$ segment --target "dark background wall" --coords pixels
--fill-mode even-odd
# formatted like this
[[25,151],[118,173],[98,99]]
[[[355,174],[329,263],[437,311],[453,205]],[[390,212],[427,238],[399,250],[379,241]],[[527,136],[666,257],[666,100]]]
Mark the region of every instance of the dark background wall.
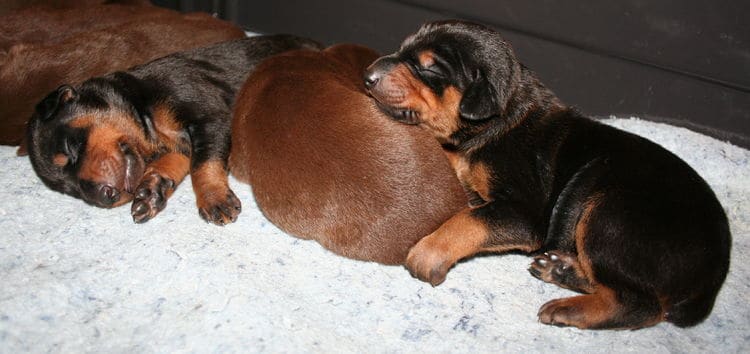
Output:
[[384,53],[394,51],[405,36],[413,32],[425,21],[444,18],[461,18],[485,23],[499,30],[513,45],[520,59],[539,74],[544,83],[551,88],[565,101],[594,116],[631,115],[684,126],[750,148],[750,33],[745,18],[750,11],[750,2],[745,0],[709,1],[661,0],[622,0],[618,1],[488,0],[323,0],[313,1],[291,0],[256,1],[220,0],[156,0],[157,4],[187,11],[209,11],[259,33],[291,33],[311,37],[326,43],[353,42],[368,45]]

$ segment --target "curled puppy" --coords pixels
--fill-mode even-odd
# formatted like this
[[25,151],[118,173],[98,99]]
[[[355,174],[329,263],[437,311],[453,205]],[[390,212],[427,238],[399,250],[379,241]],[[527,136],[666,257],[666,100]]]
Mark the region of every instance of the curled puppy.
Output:
[[292,51],[268,59],[258,66],[238,95],[232,130],[233,141],[229,167],[235,177],[250,184],[258,205],[268,219],[285,231],[300,238],[315,240],[335,253],[352,258],[391,264],[402,264],[409,249],[425,234],[435,229],[466,202],[459,185],[438,145],[426,132],[388,120],[365,94],[361,79],[364,70],[378,55],[370,49],[353,45],[337,45],[320,52]]
[[584,293],[578,296],[550,301],[538,312],[542,323],[589,328],[635,328],[650,326],[665,320],[680,326],[692,326],[707,317],[728,271],[731,238],[726,216],[712,190],[698,174],[676,156],[650,141],[581,116],[544,87],[532,72],[517,61],[510,46],[494,30],[472,23],[450,21],[427,24],[405,40],[398,52],[378,59],[364,75],[367,87],[383,111],[399,122],[421,125],[436,137],[469,195],[469,205],[420,242],[408,253],[407,267],[417,278],[438,285],[457,261],[483,251],[521,251],[538,253],[529,271],[542,280]]
[[204,220],[221,225],[234,221],[240,211],[240,202],[228,186],[227,165],[230,143],[231,108],[237,91],[250,71],[264,58],[290,49],[317,48],[317,44],[308,40],[286,35],[247,38],[171,55],[128,70],[90,79],[73,86],[65,85],[52,92],[38,104],[28,127],[29,156],[35,171],[48,187],[99,207],[111,208],[132,201],[131,213],[135,222],[142,223],[152,218],[164,208],[168,198],[187,174],[191,174],[200,215]]

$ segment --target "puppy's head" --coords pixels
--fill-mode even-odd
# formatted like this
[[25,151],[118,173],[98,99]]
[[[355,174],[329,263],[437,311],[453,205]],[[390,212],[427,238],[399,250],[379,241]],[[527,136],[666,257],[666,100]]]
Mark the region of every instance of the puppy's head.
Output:
[[408,37],[397,52],[380,58],[369,67],[365,74],[365,84],[371,96],[375,98],[382,110],[398,121],[410,124],[421,124],[431,130],[440,140],[447,140],[458,131],[502,115],[511,96],[517,88],[521,68],[511,48],[497,32],[481,25],[457,21],[440,21],[423,25],[418,32]]
[[28,126],[27,135],[29,157],[35,171],[45,184],[52,189],[81,199],[90,204],[101,207],[114,207],[132,200],[134,191],[144,172],[146,161],[154,150],[155,131],[150,116],[139,110],[137,104],[133,102],[131,91],[121,82],[105,79],[92,79],[75,88],[65,85],[52,92],[38,104]]

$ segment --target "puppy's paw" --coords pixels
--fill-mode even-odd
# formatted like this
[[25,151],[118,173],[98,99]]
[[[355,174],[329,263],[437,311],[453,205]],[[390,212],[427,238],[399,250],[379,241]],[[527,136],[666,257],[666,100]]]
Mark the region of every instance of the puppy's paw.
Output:
[[535,277],[543,281],[576,291],[583,292],[590,292],[591,288],[591,284],[582,271],[575,255],[568,254],[555,251],[551,251],[535,257],[528,270]]
[[447,273],[455,263],[451,258],[449,253],[434,245],[431,236],[426,236],[411,249],[406,260],[406,267],[412,276],[421,280],[429,283],[433,286],[437,286],[445,280]]
[[137,223],[143,223],[151,219],[162,210],[166,205],[167,199],[175,189],[175,183],[173,180],[154,173],[144,176],[135,193],[135,197],[132,204],[131,213],[133,220]]
[[584,315],[581,309],[575,301],[572,301],[572,298],[563,298],[549,301],[542,306],[539,311],[538,314],[539,321],[545,324],[560,326],[571,326],[582,327]]
[[241,203],[231,189],[227,188],[215,192],[203,193],[199,196],[198,201],[199,214],[205,221],[213,223],[220,226],[235,222],[241,211]]

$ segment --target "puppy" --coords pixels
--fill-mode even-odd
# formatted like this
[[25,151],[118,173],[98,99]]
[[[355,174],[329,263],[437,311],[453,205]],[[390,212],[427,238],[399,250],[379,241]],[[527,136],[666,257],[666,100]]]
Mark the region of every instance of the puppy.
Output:
[[423,126],[437,138],[471,199],[467,207],[417,244],[408,254],[407,267],[417,277],[434,285],[440,284],[456,261],[484,251],[500,252],[507,251],[539,252],[529,271],[541,280],[584,293],[578,296],[550,301],[540,308],[539,317],[543,323],[584,328],[640,328],[666,320],[682,327],[696,324],[708,315],[727,273],[731,240],[726,216],[714,193],[695,171],[674,155],[650,141],[582,117],[542,85],[534,74],[517,61],[510,47],[499,34],[481,25],[449,21],[427,24],[405,40],[398,51],[373,63],[365,75],[366,86],[383,111],[399,122]]
[[5,52],[13,45],[23,43],[45,43],[50,44],[83,32],[117,26],[135,19],[151,16],[163,16],[167,13],[171,16],[179,16],[178,12],[150,5],[148,1],[106,1],[102,0],[68,1],[41,1],[37,3],[24,0],[24,6],[0,16],[0,52]]
[[190,172],[201,218],[219,225],[235,221],[240,211],[240,202],[228,186],[227,175],[227,161],[230,145],[230,115],[236,92],[252,69],[264,58],[287,50],[317,46],[315,42],[287,35],[276,35],[241,39],[168,56],[129,70],[87,80],[77,86],[64,85],[51,93],[39,103],[29,124],[28,135],[30,160],[38,176],[52,189],[81,199],[95,206],[109,208],[133,201],[131,210],[134,221],[140,223],[148,221],[165,207],[167,200],[184,177]]
[[390,264],[402,264],[409,249],[425,234],[436,228],[466,203],[460,187],[445,158],[439,155],[440,147],[426,132],[388,120],[365,93],[361,78],[364,70],[378,55],[370,49],[353,45],[337,45],[322,51],[292,51],[267,59],[253,72],[238,96],[232,128],[232,151],[230,155],[230,170],[235,177],[250,184],[258,205],[267,218],[286,232],[301,238],[315,240],[331,251],[347,257]]
[[[18,44],[11,47],[4,61],[0,66],[0,116],[0,144],[18,145],[24,136],[25,125],[33,112],[35,104],[60,85],[68,83],[76,84],[91,77],[99,76],[138,65],[175,52],[206,46],[233,39],[244,38],[245,34],[240,28],[206,14],[181,14],[171,11],[155,10],[161,15],[147,15],[133,17],[130,22],[97,30],[84,32],[51,44],[44,43]],[[22,146],[21,153],[26,150]]]

